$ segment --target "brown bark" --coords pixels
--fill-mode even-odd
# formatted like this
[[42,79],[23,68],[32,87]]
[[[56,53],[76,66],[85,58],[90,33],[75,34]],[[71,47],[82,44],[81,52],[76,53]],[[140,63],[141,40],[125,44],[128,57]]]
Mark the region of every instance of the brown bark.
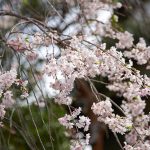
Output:
[[105,132],[104,125],[101,123],[97,121],[97,116],[95,115],[91,109],[93,102],[96,102],[96,98],[87,82],[81,79],[76,79],[75,84],[77,92],[76,95],[76,101],[83,104],[83,113],[91,119],[90,133],[91,135],[90,143],[92,144],[93,148],[93,150],[104,150],[104,140]]

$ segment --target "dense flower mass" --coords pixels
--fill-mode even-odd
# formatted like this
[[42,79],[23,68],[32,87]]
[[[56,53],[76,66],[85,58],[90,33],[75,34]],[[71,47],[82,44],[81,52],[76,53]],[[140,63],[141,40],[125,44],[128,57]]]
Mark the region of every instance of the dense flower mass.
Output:
[[0,105],[0,115],[1,121],[4,117],[5,113],[5,108],[12,106],[13,102],[14,102],[12,98],[12,92],[8,90],[12,85],[12,84],[16,82],[17,73],[15,69],[12,69],[12,70],[5,72],[1,72],[0,75],[0,98],[2,98],[2,101]]
[[133,35],[132,34],[126,31],[123,33],[120,32],[116,34],[116,39],[120,40],[118,41],[120,42],[116,43],[116,47],[119,48],[123,49],[126,48],[131,48],[133,45],[133,40],[134,42]]
[[101,116],[105,119],[107,117],[111,116],[113,111],[111,101],[110,103],[109,99],[105,99],[107,100],[99,102],[96,104],[94,103],[91,109],[92,109],[95,114],[99,116]]
[[[120,116],[114,113],[111,102],[108,97],[105,101],[101,101],[98,97],[98,103],[94,103],[92,107],[93,112],[98,116],[98,121],[103,122],[115,133],[126,134],[126,142],[131,145],[125,145],[125,149],[131,148],[133,143],[128,143],[128,139],[135,137],[132,139],[139,139],[139,142],[143,142],[147,143],[146,145],[134,143],[135,145],[133,149],[137,148],[146,150],[149,145],[146,139],[149,135],[148,132],[149,128],[148,121],[144,120],[142,127],[139,127],[139,119],[140,121],[148,115],[145,115],[144,111],[146,104],[145,100],[141,97],[150,95],[150,79],[145,75],[141,75],[139,71],[132,68],[133,66],[132,58],[138,61],[138,64],[143,64],[148,63],[148,55],[146,45],[143,39],[140,39],[140,42],[136,46],[136,51],[133,43],[134,41],[133,35],[127,31],[123,32],[113,31],[110,24],[107,24],[105,30],[103,27],[103,32],[107,33],[106,35],[113,39],[118,39],[118,43],[116,43],[116,47],[112,47],[107,50],[105,44],[99,45],[98,46],[97,42],[92,43],[86,40],[86,34],[80,38],[80,36],[72,37],[69,41],[70,45],[66,49],[62,49],[61,53],[61,57],[57,58],[57,59],[52,56],[49,57],[49,63],[46,64],[44,72],[45,73],[54,78],[55,82],[50,84],[54,89],[58,91],[55,101],[61,104],[71,104],[71,100],[70,93],[73,88],[75,78],[84,78],[88,81],[89,77],[92,78],[98,75],[108,78],[109,82],[107,86],[108,89],[117,93],[118,96],[122,96],[124,99],[122,102],[121,109],[125,116]],[[120,49],[130,49],[130,51],[126,51],[123,53],[117,49]],[[63,123],[68,121],[67,116],[63,119]],[[78,127],[82,127],[84,123],[80,123],[80,126],[77,122]],[[83,7],[84,11],[88,11],[88,7]],[[126,59],[125,57],[129,58],[129,63],[126,63]],[[68,122],[70,128],[74,125]],[[100,7],[105,7],[110,6],[106,4]],[[96,11],[92,13],[94,18]],[[87,18],[90,18],[92,16],[88,14]],[[96,10],[96,7],[93,2],[93,6]],[[88,4],[86,2],[85,6]],[[141,49],[143,49],[143,54]],[[98,33],[98,30],[95,31]],[[99,33],[100,35],[104,35]]]
[[[60,124],[61,124],[66,127],[66,128],[71,129],[75,128],[77,130],[76,133],[73,138],[75,138],[72,141],[71,149],[78,149],[78,147],[82,149],[82,148],[89,143],[89,140],[90,136],[88,132],[84,138],[84,135],[78,131],[78,129],[83,129],[84,131],[88,131],[89,129],[90,122],[91,122],[89,118],[84,116],[82,116],[80,115],[81,111],[81,108],[79,108],[77,109],[72,112],[71,111],[71,115],[67,115],[67,113],[64,117],[60,118],[59,119]],[[79,118],[76,117],[80,116],[79,117]]]
[[1,72],[0,77],[0,84],[1,94],[2,92],[5,88],[7,89],[16,81],[17,73],[15,69],[12,69],[12,70],[5,72]]
[[[1,100],[0,107],[0,115],[1,121],[4,117],[6,112],[5,109],[9,108],[13,108],[12,107],[15,102],[15,100],[13,98],[12,86],[15,84],[22,87],[22,89],[26,89],[26,84],[23,84],[27,81],[23,81],[23,83],[21,80],[17,79],[17,72],[15,68],[13,68],[9,71],[3,72],[0,73],[0,96]],[[2,124],[2,122],[0,122],[1,126]],[[21,92],[24,94],[24,91]],[[27,97],[29,95],[26,95],[26,96]],[[25,92],[27,93],[27,91]]]
[[67,104],[67,105],[71,104],[71,98],[69,94],[73,88],[75,78],[85,78],[87,81],[88,77],[94,78],[96,75],[100,75],[104,77],[107,77],[110,83],[106,86],[109,90],[114,91],[120,96],[122,96],[126,99],[122,101],[122,107],[125,115],[127,116],[123,117],[113,114],[112,104],[109,100],[101,101],[97,104],[93,104],[92,109],[95,114],[99,116],[98,119],[100,122],[104,122],[113,132],[124,134],[132,129],[133,125],[137,128],[135,117],[137,118],[144,114],[144,109],[146,104],[142,97],[150,94],[150,79],[145,75],[140,75],[140,72],[137,70],[132,70],[132,61],[130,60],[128,64],[125,63],[125,59],[122,53],[117,51],[117,47],[112,47],[107,51],[104,46],[101,50],[102,44],[99,48],[91,46],[92,50],[86,47],[83,43],[85,39],[79,38],[73,38],[70,43],[71,48],[66,49],[61,51],[61,57],[57,58],[50,57],[49,62],[45,67],[44,73],[45,73],[54,78],[55,82],[50,84],[59,93],[56,97],[55,101],[61,104]]
[[3,119],[5,114],[5,108],[4,110],[5,106],[4,105],[0,105],[0,118]]
[[108,98],[104,101],[101,101],[96,104],[93,104],[92,108],[91,108],[95,114],[99,116],[98,119],[101,122],[103,122],[108,125],[110,129],[114,132],[120,133],[123,134],[128,131],[132,128],[132,122],[129,118],[125,117],[121,117],[117,115],[113,114],[113,111],[111,103]]

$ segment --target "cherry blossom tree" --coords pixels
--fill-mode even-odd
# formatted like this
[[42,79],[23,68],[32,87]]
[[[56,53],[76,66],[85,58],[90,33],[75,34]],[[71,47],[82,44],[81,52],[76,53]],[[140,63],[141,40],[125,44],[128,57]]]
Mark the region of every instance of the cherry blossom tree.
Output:
[[[24,104],[20,99],[24,99],[25,104],[31,109],[30,105],[33,103],[40,108],[45,107],[49,112],[48,102],[45,98],[49,92],[48,97],[53,98],[53,101],[69,111],[58,119],[59,123],[66,128],[66,136],[70,137],[70,149],[75,150],[83,150],[87,145],[92,144],[92,126],[94,122],[99,122],[100,126],[104,126],[102,133],[106,134],[108,128],[114,135],[114,140],[116,140],[120,148],[126,150],[150,150],[150,119],[149,112],[145,112],[150,94],[150,79],[147,74],[142,74],[134,65],[144,65],[145,69],[150,69],[150,48],[142,37],[136,42],[133,34],[118,27],[118,17],[114,11],[123,7],[121,3],[108,0],[103,1],[95,0],[80,0],[74,1],[66,0],[65,3],[69,9],[67,13],[63,17],[61,12],[57,10],[49,0],[45,2],[48,6],[52,8],[56,14],[48,20],[41,21],[32,17],[20,14],[8,7],[3,8],[0,12],[0,17],[13,17],[15,24],[0,38],[3,45],[13,52],[14,57],[9,70],[1,63],[0,86],[0,94],[1,98],[0,109],[1,126],[3,127],[3,120],[8,108],[13,109],[18,102],[20,106]],[[78,96],[77,91],[79,85],[88,88],[88,92],[82,91],[79,87],[80,94],[86,93],[87,100],[80,100],[87,104],[87,111],[81,106],[74,105],[77,101]],[[23,65],[26,70],[30,68],[34,82],[28,80],[30,77],[27,72],[21,68]],[[108,38],[115,43],[110,47],[108,42],[103,42],[104,38]],[[45,149],[36,126],[33,118],[38,137],[43,149]],[[100,85],[108,90],[106,93],[98,89],[96,85]],[[110,93],[115,94],[119,99],[119,105]],[[16,86],[20,93],[14,101],[16,90]],[[119,135],[124,135],[124,141],[120,143]],[[30,91],[30,86],[34,86],[33,91]],[[51,134],[46,125],[45,127],[48,131],[49,135]],[[36,101],[33,101],[33,96],[36,97]],[[70,25],[73,20],[74,25]],[[37,70],[37,74],[32,70]],[[88,93],[91,98],[89,100]],[[101,150],[103,148],[101,143]],[[96,150],[96,147],[92,148]]]

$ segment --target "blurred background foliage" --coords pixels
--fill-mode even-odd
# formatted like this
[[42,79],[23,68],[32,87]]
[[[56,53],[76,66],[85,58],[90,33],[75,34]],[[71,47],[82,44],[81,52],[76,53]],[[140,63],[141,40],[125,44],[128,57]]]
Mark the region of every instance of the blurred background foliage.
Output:
[[[27,107],[19,107],[15,108],[7,113],[6,117],[4,120],[4,127],[0,129],[0,135],[1,133],[0,140],[0,149],[3,150],[21,150],[36,149],[38,150],[43,149],[42,145],[43,145],[46,150],[50,149],[61,150],[65,150],[69,149],[69,142],[67,138],[65,136],[65,131],[63,127],[58,123],[58,118],[59,118],[64,115],[65,111],[62,107],[58,106],[55,104],[50,100],[49,105],[48,103],[48,108],[50,111],[50,115],[47,115],[47,110],[44,108],[40,108],[35,105],[31,105]],[[47,132],[45,125],[47,126],[50,134],[48,134],[48,130]],[[39,116],[42,115],[43,121]],[[38,129],[38,133],[37,135],[37,131]],[[44,120],[45,124],[43,122]],[[50,118],[47,117],[49,116]],[[42,140],[42,144],[41,143]]]

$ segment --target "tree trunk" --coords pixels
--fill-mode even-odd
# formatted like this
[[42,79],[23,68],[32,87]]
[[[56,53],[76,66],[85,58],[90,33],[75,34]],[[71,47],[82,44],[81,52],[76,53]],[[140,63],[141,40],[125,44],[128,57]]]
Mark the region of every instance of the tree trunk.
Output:
[[104,124],[101,123],[97,121],[97,117],[93,112],[91,109],[92,104],[95,102],[97,102],[96,99],[96,98],[92,92],[90,87],[86,81],[82,79],[76,79],[75,84],[76,95],[75,96],[76,99],[75,104],[76,102],[79,106],[82,105],[83,107],[83,114],[87,116],[91,119],[90,131],[91,137],[90,142],[91,146],[92,144],[93,150],[104,150],[104,139],[105,133]]

